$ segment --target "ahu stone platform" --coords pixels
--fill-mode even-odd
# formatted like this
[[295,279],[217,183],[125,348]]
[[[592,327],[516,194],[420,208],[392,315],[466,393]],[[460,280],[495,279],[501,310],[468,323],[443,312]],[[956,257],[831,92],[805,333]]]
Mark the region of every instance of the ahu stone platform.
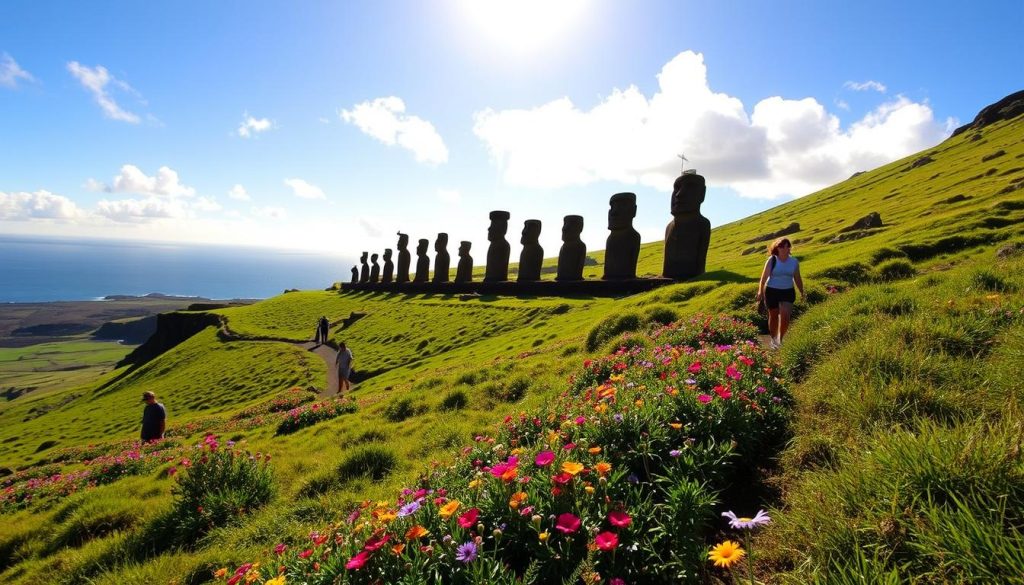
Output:
[[602,280],[597,279],[574,281],[544,281],[444,282],[370,283],[342,283],[342,292],[358,292],[455,295],[468,294],[513,296],[619,296],[639,293],[677,282],[669,278],[636,278],[632,279]]

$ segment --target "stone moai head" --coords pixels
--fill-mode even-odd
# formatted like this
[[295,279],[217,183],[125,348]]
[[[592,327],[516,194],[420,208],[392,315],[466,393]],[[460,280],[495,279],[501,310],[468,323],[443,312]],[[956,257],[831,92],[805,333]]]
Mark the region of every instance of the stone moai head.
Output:
[[489,217],[491,222],[488,231],[488,240],[492,242],[503,240],[507,232],[508,224],[510,217],[510,213],[506,211],[495,210],[489,213]]
[[389,248],[385,248],[383,256],[384,260],[389,260],[392,258],[393,250]]
[[609,201],[610,207],[608,215],[608,230],[627,229],[632,227],[632,220],[635,216],[637,211],[636,198],[636,194],[628,192],[614,194]]
[[371,263],[377,263],[379,257],[378,254],[375,253],[370,256]]
[[397,248],[401,250],[407,249],[409,241],[409,237],[408,234],[404,234],[398,231],[399,240],[398,238]]
[[360,259],[362,264],[367,262],[368,255],[368,252],[363,252]]
[[422,255],[426,254],[429,244],[429,240],[425,239],[418,239],[417,254]]
[[434,248],[436,252],[441,252],[446,250],[448,242],[448,233],[439,233],[435,242]]
[[470,241],[461,241],[460,246],[458,252],[459,256],[465,256],[469,254],[472,244]]
[[584,224],[582,215],[568,215],[563,218],[562,238],[563,242],[572,242],[579,241]]
[[521,236],[521,244],[536,244],[538,241],[542,226],[542,222],[539,220],[532,219],[525,221]]
[[689,213],[699,213],[701,204],[704,202],[706,194],[706,186],[704,177],[695,173],[688,172],[675,179],[671,201],[671,215],[677,216]]

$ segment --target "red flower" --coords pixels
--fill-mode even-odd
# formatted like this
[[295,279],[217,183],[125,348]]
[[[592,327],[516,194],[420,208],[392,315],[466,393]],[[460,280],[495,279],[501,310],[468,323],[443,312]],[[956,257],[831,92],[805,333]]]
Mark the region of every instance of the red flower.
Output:
[[627,513],[617,510],[609,513],[608,518],[609,523],[616,527],[621,528],[628,527],[631,523],[631,518]]
[[595,543],[598,548],[603,551],[610,551],[616,548],[618,544],[618,536],[614,533],[607,531],[596,534]]
[[306,550],[299,554],[298,556],[303,559],[306,559],[312,555],[313,551],[312,549],[306,549]]
[[580,519],[576,516],[570,513],[564,513],[558,516],[555,528],[565,534],[571,534],[579,530],[581,523]]
[[716,394],[722,399],[726,399],[731,398],[732,394],[728,387],[720,385],[716,385],[713,389]]
[[480,511],[476,508],[471,508],[459,517],[457,521],[461,528],[468,529],[475,525]]
[[369,559],[371,554],[371,553],[365,550],[352,557],[345,565],[346,569],[357,570],[363,567]]
[[695,374],[700,372],[701,368],[701,361],[697,361],[695,362],[689,366],[688,371],[691,373]]
[[378,550],[380,548],[390,540],[390,534],[385,534],[382,536],[373,536],[366,542],[364,546],[364,550],[371,552]]
[[564,485],[568,483],[572,480],[573,476],[566,472],[562,472],[552,477],[552,481],[560,485]]

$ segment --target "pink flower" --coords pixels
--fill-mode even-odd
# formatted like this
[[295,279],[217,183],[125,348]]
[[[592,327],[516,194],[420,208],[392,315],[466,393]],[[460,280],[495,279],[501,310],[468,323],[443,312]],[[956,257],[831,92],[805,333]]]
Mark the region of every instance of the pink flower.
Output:
[[573,476],[565,472],[562,472],[552,477],[552,481],[557,484],[561,485],[565,485],[571,481]]
[[274,548],[274,551],[275,555],[279,556],[283,554],[287,549],[287,545],[283,543],[279,543],[281,544],[277,544]]
[[729,365],[726,369],[726,375],[730,378],[734,380],[740,380],[742,377],[742,373],[740,373],[734,365]]
[[618,577],[614,578],[613,578],[609,581],[609,585],[626,585],[626,583],[624,579]]
[[299,558],[306,559],[310,557],[313,553],[313,549],[307,549],[301,553],[298,554]]
[[696,361],[689,366],[688,371],[691,373],[695,374],[700,372],[701,368],[701,363],[700,361]]
[[581,522],[578,517],[570,513],[564,513],[558,516],[555,528],[565,534],[571,534],[575,532],[580,528]]
[[468,529],[475,525],[480,511],[476,508],[471,508],[459,517],[457,521],[461,528]]
[[371,553],[365,550],[359,553],[350,559],[345,565],[346,569],[357,570],[363,567],[369,559]]
[[623,511],[616,510],[609,513],[608,518],[609,523],[618,528],[625,528],[631,524],[631,517]]
[[598,548],[603,551],[610,551],[616,548],[619,542],[617,534],[607,531],[596,534],[595,543]]
[[380,548],[390,540],[390,534],[385,534],[382,536],[374,536],[369,539],[364,545],[364,550],[371,552],[378,550]]
[[731,398],[732,394],[728,387],[720,385],[713,387],[714,392],[722,399],[726,399]]
[[539,452],[536,456],[535,461],[536,466],[544,467],[550,465],[553,461],[555,457],[553,452],[549,450]]
[[562,446],[563,450],[569,451],[573,450],[576,446],[576,445],[573,441]]
[[704,404],[706,404],[712,401],[713,397],[709,395],[702,393],[697,396],[698,401]]

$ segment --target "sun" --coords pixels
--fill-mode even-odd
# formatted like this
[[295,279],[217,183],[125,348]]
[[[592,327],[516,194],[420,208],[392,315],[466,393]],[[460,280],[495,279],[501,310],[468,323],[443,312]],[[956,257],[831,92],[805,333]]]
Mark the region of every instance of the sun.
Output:
[[500,51],[519,56],[532,55],[553,47],[573,30],[586,16],[590,0],[458,0],[457,4],[469,27],[475,31],[481,44],[490,44]]

